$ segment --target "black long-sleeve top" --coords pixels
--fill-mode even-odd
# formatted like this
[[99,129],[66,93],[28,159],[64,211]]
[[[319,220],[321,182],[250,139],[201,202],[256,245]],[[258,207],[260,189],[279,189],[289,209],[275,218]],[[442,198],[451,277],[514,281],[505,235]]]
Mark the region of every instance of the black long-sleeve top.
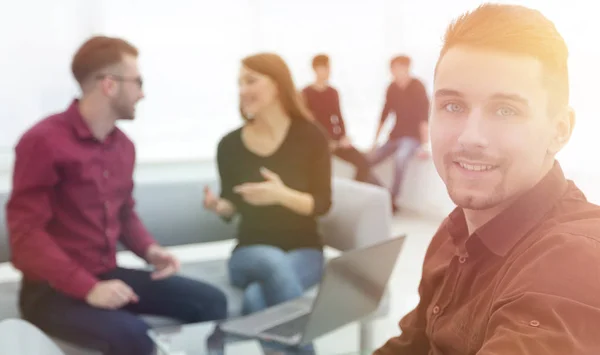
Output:
[[[313,123],[302,119],[293,119],[285,139],[277,150],[269,156],[261,156],[247,149],[242,140],[242,128],[235,129],[220,140],[217,151],[217,161],[221,184],[221,197],[233,203],[241,218],[238,228],[238,246],[261,244],[273,245],[286,250],[301,248],[322,248],[323,245],[318,231],[316,218],[328,212],[331,205],[331,157],[326,136],[322,129]],[[311,194],[314,199],[313,213],[308,216],[301,215],[281,205],[257,206],[246,203],[233,189],[237,185],[247,182],[259,182],[265,180],[259,171],[262,166],[279,175],[284,184],[293,189]]]

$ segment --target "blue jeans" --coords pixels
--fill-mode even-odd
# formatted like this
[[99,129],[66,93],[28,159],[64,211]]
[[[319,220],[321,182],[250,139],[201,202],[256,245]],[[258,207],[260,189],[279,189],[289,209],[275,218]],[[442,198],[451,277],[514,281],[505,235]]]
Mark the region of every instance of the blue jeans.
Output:
[[401,137],[403,138],[389,140],[383,145],[375,150],[369,157],[369,159],[371,166],[375,166],[390,156],[394,154],[395,168],[395,173],[390,193],[394,201],[399,194],[401,184],[409,161],[414,156],[421,144],[418,139],[411,137]]
[[210,285],[179,276],[174,276],[161,280],[152,280],[148,271],[122,268],[118,268],[98,277],[102,280],[118,279],[130,286],[139,297],[139,302],[129,304],[119,310],[109,310],[92,307],[82,300],[74,299],[54,290],[46,283],[23,281],[20,299],[20,309],[23,317],[51,336],[88,348],[97,350],[105,354],[124,355],[134,354],[149,355],[154,352],[154,344],[147,334],[149,327],[137,314],[159,315],[176,319],[184,323],[192,323],[225,319],[227,315],[227,301],[224,294],[218,289]]
[[244,289],[244,297],[241,314],[245,315],[256,312],[277,304],[299,297],[309,288],[317,284],[321,279],[323,271],[324,259],[322,250],[314,249],[298,249],[287,252],[277,247],[266,245],[252,245],[239,247],[235,249],[229,261],[229,274],[232,285]]

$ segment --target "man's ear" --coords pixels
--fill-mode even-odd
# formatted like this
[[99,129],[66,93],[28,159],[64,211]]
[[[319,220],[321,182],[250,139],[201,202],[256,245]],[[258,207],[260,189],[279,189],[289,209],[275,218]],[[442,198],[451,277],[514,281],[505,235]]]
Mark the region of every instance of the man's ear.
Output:
[[574,111],[571,107],[567,107],[561,111],[553,120],[554,127],[555,131],[554,137],[548,149],[549,153],[556,154],[567,144],[571,137],[575,124],[576,117]]
[[114,96],[115,94],[118,90],[118,83],[114,80],[108,77],[106,77],[100,81],[100,86],[103,93],[107,96]]

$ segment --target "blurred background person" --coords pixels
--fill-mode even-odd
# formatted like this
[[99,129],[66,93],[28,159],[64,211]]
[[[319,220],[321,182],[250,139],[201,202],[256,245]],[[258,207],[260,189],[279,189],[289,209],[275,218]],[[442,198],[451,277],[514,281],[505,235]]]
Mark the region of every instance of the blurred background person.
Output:
[[[386,94],[384,106],[376,132],[371,155],[368,157],[372,168],[390,156],[394,157],[394,176],[390,191],[394,212],[398,209],[396,202],[399,195],[402,182],[408,164],[412,158],[428,140],[428,130],[427,125],[429,110],[429,99],[423,83],[419,79],[412,77],[410,73],[411,63],[410,57],[403,55],[392,58],[390,66],[393,80],[388,87]],[[386,142],[379,147],[377,143],[382,129],[391,112],[395,114],[395,123]]]
[[[6,208],[6,213],[13,265],[23,273],[19,304],[22,316],[51,336],[110,354],[151,354],[155,346],[147,333],[150,327],[138,314],[158,315],[189,323],[224,319],[227,315],[227,300],[220,290],[209,284],[175,275],[180,269],[180,261],[156,241],[137,214],[133,194],[134,186],[135,146],[126,134],[115,125],[122,120],[135,120],[137,103],[144,98],[141,75],[138,66],[138,49],[121,38],[94,36],[79,47],[72,60],[72,72],[82,91],[81,97],[72,100],[66,111],[51,115],[37,123],[23,134],[16,146],[12,190]],[[153,267],[154,271],[120,267],[117,263],[117,244],[122,244]]]
[[226,220],[238,214],[241,218],[237,233],[237,244],[229,261],[229,272],[231,283],[245,291],[242,313],[249,314],[297,297],[320,281],[324,265],[323,244],[317,228],[316,218],[325,214],[331,206],[331,156],[327,139],[321,129],[312,120],[308,111],[303,107],[287,65],[277,54],[261,53],[243,59],[239,80],[240,89],[240,110],[245,122],[242,126],[225,135],[218,144],[217,161],[221,185],[220,197],[206,188],[204,205]]
[[345,127],[345,123],[341,112],[339,94],[337,90],[329,84],[330,72],[330,60],[328,56],[324,54],[318,54],[312,60],[312,66],[315,76],[315,81],[311,84],[302,90],[302,96],[306,104],[316,121],[320,123],[328,134],[330,147],[333,154],[343,160],[353,165],[355,169],[355,180],[362,182],[372,182],[378,184],[377,180],[370,174],[370,165],[365,155],[356,149],[347,135]]

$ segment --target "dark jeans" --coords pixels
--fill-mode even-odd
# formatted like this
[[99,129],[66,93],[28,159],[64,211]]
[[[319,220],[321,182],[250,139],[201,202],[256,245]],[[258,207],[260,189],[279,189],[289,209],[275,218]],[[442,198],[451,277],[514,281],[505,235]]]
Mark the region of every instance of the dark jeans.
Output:
[[370,163],[365,155],[352,146],[345,148],[338,147],[334,150],[333,154],[343,160],[353,165],[356,169],[355,180],[362,182],[372,183],[378,185],[380,185],[379,181],[371,174],[371,170]]
[[92,307],[84,301],[71,298],[56,291],[44,283],[35,283],[24,281],[21,290],[20,305],[22,316],[51,336],[85,347],[101,351],[105,354],[118,355],[124,354],[145,355],[154,353],[154,346],[147,334],[149,327],[137,314],[148,314],[169,317],[187,323],[224,319],[227,315],[227,302],[223,293],[212,286],[186,278],[175,276],[162,280],[153,281],[147,271],[118,268],[99,277],[104,280],[119,279],[129,285],[139,297],[139,303],[128,305],[118,310],[106,310]]

